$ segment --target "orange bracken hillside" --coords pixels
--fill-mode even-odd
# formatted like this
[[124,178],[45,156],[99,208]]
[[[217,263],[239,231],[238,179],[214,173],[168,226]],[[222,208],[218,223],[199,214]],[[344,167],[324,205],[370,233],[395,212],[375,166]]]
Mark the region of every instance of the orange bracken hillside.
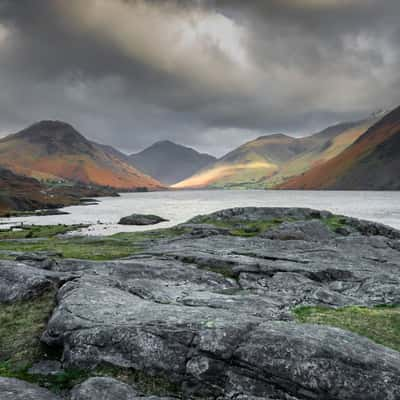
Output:
[[18,174],[32,177],[42,180],[65,180],[110,187],[123,190],[142,188],[157,189],[163,187],[158,181],[142,173],[117,156],[117,152],[107,151],[107,147],[95,144],[89,141],[75,130],[71,125],[57,121],[41,121],[20,132],[6,137],[0,140],[0,165],[13,171]]
[[359,190],[400,189],[399,173],[400,169],[400,107],[398,107],[370,128],[349,147],[333,159],[311,169],[303,174],[293,178],[280,185],[279,189],[348,189]]

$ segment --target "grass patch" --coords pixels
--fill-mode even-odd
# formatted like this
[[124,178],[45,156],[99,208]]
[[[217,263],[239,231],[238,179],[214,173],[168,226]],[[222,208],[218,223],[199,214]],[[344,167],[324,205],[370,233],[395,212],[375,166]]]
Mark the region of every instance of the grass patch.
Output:
[[0,362],[5,363],[10,363],[14,366],[24,367],[28,364],[32,363],[42,355],[42,350],[40,342],[40,337],[45,328],[46,323],[55,305],[55,295],[54,291],[49,291],[38,298],[28,301],[0,305]]
[[299,307],[294,310],[294,314],[299,322],[334,326],[346,330],[359,334],[387,347],[400,351],[400,306],[379,306],[370,308],[366,307],[352,306],[335,309],[326,307]]
[[[166,229],[142,232],[126,233],[119,233],[111,236],[97,237],[81,237],[59,238],[54,235],[55,230],[46,231],[54,234],[52,236],[30,242],[4,241],[0,241],[0,251],[31,252],[48,251],[60,253],[63,257],[103,261],[126,257],[137,253],[141,251],[153,240],[168,239],[184,234],[185,230],[181,228]],[[2,258],[11,258],[3,254]]]
[[23,225],[5,230],[0,230],[0,240],[20,239],[35,238],[49,238],[54,237],[58,235],[63,234],[80,229],[87,226],[83,225],[63,225]]

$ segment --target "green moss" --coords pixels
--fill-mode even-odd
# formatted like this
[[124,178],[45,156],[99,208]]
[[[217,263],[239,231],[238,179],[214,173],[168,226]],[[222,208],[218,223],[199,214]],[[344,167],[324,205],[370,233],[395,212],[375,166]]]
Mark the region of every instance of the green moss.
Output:
[[294,310],[294,314],[299,322],[327,325],[338,327],[358,334],[369,338],[375,342],[394,349],[400,352],[400,306],[380,306],[371,308],[363,307],[353,306],[335,309],[326,307],[299,307]]

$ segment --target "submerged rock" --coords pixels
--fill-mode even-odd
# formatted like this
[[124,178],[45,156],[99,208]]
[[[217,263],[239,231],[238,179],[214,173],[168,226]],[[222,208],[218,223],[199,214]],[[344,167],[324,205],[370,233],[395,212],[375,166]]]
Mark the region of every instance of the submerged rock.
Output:
[[132,214],[132,215],[125,217],[124,217],[120,219],[119,224],[124,225],[136,225],[140,226],[147,225],[152,225],[167,221],[169,221],[165,219],[155,215],[137,214]]

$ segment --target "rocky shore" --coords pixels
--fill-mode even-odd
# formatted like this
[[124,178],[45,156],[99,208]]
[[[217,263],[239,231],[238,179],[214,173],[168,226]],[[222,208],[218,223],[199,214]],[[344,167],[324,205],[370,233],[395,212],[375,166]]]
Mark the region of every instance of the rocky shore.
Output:
[[[354,307],[367,310],[378,306],[390,308],[400,303],[400,232],[387,226],[309,209],[259,208],[237,208],[197,217],[180,227],[179,235],[150,240],[139,253],[124,259],[109,261],[94,261],[26,255],[22,261],[0,260],[0,303],[7,308],[26,303],[33,307],[46,296],[56,296],[50,306],[50,318],[44,323],[40,341],[45,350],[38,353],[36,373],[16,374],[10,366],[2,370],[1,337],[0,349],[0,399],[5,400],[52,400],[64,398],[74,400],[106,400],[179,398],[302,400],[400,400],[400,352],[349,330],[323,324],[301,323],[295,313],[305,307],[338,310]],[[79,371],[68,389],[53,390],[40,375],[64,376],[72,371]],[[39,366],[51,360],[49,371]]]

